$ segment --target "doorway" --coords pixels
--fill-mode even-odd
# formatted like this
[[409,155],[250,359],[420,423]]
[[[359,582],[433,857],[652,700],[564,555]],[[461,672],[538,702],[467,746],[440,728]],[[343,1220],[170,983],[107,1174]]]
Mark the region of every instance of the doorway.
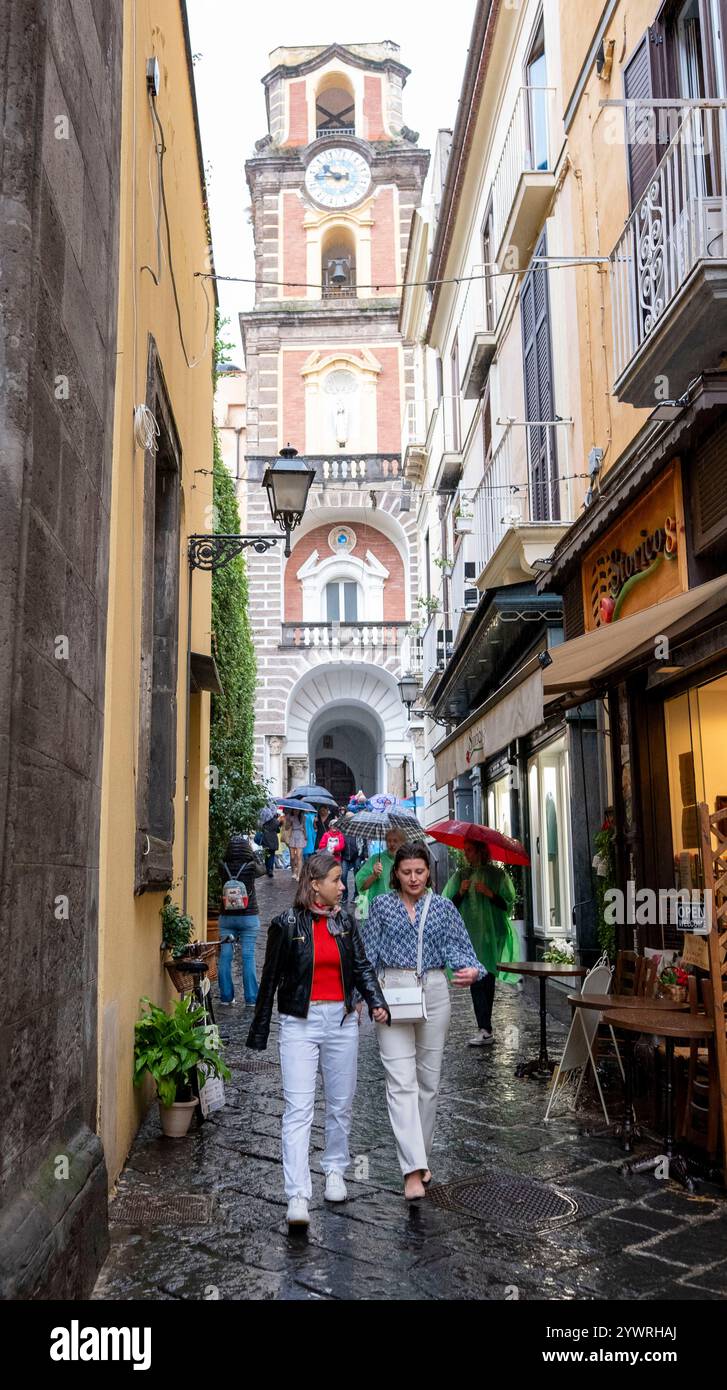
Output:
[[315,766],[315,782],[329,790],[339,806],[346,806],[350,798],[357,790],[353,774],[348,764],[339,759],[332,757],[321,757],[316,759]]

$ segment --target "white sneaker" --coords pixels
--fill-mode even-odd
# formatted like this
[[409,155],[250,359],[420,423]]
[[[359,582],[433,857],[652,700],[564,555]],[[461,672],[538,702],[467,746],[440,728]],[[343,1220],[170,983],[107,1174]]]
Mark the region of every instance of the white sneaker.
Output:
[[338,1171],[332,1171],[326,1175],[324,1199],[330,1202],[344,1202],[347,1198],[347,1189],[342,1176]]
[[492,1032],[488,1032],[481,1028],[468,1042],[468,1046],[473,1047],[481,1047],[490,1045],[494,1043],[494,1036]]
[[309,1217],[308,1202],[306,1198],[301,1196],[296,1196],[289,1200],[287,1211],[287,1222],[289,1227],[308,1227],[310,1218]]

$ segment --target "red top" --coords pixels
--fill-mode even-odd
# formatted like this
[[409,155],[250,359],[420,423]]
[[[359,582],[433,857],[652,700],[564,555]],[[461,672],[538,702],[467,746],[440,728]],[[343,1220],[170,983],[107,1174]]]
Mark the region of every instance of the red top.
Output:
[[322,917],[315,920],[313,925],[314,939],[314,964],[311,1000],[336,1002],[344,1000],[344,996],[340,953],[335,939],[329,932],[326,918]]
[[332,830],[327,832],[322,836],[319,848],[333,854],[340,863],[345,843],[345,837],[340,831]]

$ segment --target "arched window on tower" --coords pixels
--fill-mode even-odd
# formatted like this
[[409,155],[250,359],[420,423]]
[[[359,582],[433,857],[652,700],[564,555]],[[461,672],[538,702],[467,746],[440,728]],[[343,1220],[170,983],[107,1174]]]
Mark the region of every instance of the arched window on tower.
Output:
[[335,228],[324,238],[322,246],[321,271],[322,297],[326,299],[331,298],[348,298],[356,296],[356,261],[355,238],[353,232],[346,228]]
[[328,136],[355,135],[355,100],[352,87],[341,74],[329,74],[324,80],[318,92],[316,104],[316,138]]

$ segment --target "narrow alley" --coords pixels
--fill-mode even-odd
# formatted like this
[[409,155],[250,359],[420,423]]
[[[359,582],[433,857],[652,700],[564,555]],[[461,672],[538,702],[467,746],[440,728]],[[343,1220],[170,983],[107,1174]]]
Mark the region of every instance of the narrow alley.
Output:
[[[238,955],[234,972],[238,1002],[234,1009],[217,1011],[232,1073],[226,1107],[181,1141],[161,1138],[157,1105],[148,1112],[110,1205],[111,1252],[98,1280],[93,1298],[107,1300],[420,1300],[719,1299],[727,1295],[727,1207],[705,1183],[691,1196],[675,1183],[648,1176],[623,1177],[619,1149],[614,1139],[578,1136],[585,1117],[565,1114],[543,1126],[547,1092],[541,1082],[515,1079],[516,1060],[537,1050],[538,1013],[535,1001],[501,986],[495,1013],[496,1047],[474,1050],[465,1045],[473,1029],[469,993],[454,991],[452,1024],[445,1059],[433,1160],[434,1185],[423,1205],[409,1210],[403,1201],[373,1024],[362,1019],[358,1086],[351,1143],[354,1164],[348,1176],[349,1201],[333,1208],[323,1203],[323,1178],[314,1168],[322,1143],[322,1107],[317,1108],[313,1134],[313,1197],[308,1237],[288,1237],[279,1146],[282,1103],[275,1020],[267,1053],[246,1052],[245,1041],[252,1010],[243,1004]],[[270,885],[263,879],[259,894],[263,924],[292,900],[290,875],[279,871]],[[550,1017],[549,1036],[560,1044],[566,1029]],[[485,1219],[476,1216],[479,1182],[484,1189]],[[264,929],[257,942],[260,968],[265,944]]]

